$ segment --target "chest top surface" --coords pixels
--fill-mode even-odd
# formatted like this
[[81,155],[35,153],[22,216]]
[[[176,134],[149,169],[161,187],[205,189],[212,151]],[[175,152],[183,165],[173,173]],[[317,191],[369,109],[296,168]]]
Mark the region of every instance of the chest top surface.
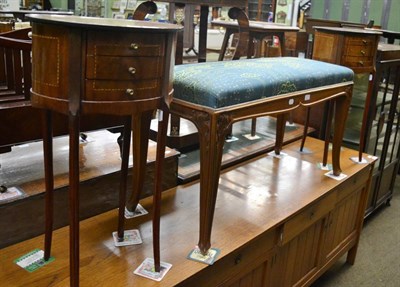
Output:
[[175,51],[176,32],[182,28],[172,24],[125,20],[71,16],[37,15],[31,15],[32,32],[32,102],[34,106],[49,108],[65,113],[73,103],[84,112],[119,114],[128,114],[137,109],[144,110],[152,109],[159,105],[160,99],[164,98],[166,102],[171,102],[172,80],[172,68]]
[[120,29],[143,30],[148,32],[155,31],[177,31],[183,28],[174,24],[132,20],[91,17],[70,16],[62,15],[47,15],[31,14],[27,16],[32,22],[36,23],[40,23],[55,24],[72,27],[90,28],[105,29]]

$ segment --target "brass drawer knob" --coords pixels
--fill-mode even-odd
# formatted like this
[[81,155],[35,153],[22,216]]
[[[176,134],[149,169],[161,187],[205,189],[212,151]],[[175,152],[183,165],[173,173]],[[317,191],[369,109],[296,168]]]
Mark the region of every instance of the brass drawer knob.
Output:
[[363,50],[361,50],[360,52],[364,57],[366,54],[367,53]]
[[129,67],[128,71],[133,75],[136,73],[136,68],[132,67]]
[[130,49],[134,50],[138,50],[139,46],[137,43],[133,43],[130,45]]
[[132,89],[126,89],[126,94],[129,96],[133,96],[134,94],[134,90]]
[[362,61],[357,62],[362,66],[364,66],[364,62]]
[[363,44],[366,45],[367,44],[367,40],[362,40]]

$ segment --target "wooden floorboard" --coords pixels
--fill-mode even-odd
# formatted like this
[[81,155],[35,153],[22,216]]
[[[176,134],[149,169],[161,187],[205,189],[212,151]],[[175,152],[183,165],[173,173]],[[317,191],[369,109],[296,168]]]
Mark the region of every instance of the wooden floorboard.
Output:
[[[324,176],[326,171],[319,170],[315,164],[321,160],[322,142],[309,138],[307,144],[308,153],[299,153],[297,142],[283,148],[287,156],[277,158],[267,154],[229,169],[221,176],[212,239],[212,246],[221,249],[220,259],[261,233],[280,223],[286,218],[298,212],[308,204],[325,193],[335,188],[340,182]],[[174,286],[208,266],[185,258],[197,242],[198,232],[198,209],[199,189],[198,182],[171,189],[163,193],[161,228],[161,259],[174,265],[161,283],[134,275],[133,272],[146,257],[152,257],[151,220],[151,197],[141,200],[142,205],[149,210],[150,214],[139,218],[128,220],[127,228],[139,228],[144,243],[136,246],[114,247],[111,234],[117,227],[117,210],[113,210],[88,219],[81,222],[81,255],[80,266],[81,286],[138,286],[142,287],[153,286]],[[2,286],[69,286],[68,227],[56,230],[53,240],[53,254],[55,261],[30,274],[12,262],[13,260],[36,248],[43,248],[43,235],[0,250],[0,281]],[[356,156],[358,152],[344,148],[342,152],[342,168],[344,173],[350,176],[363,168],[363,166],[349,161],[349,156]]]
[[[41,141],[27,144],[14,146],[12,152],[0,154],[0,184],[10,187],[17,187],[25,193],[25,197],[9,202],[0,202],[0,231],[0,248],[28,239],[43,233],[44,219],[44,195],[43,154]],[[117,207],[120,182],[120,168],[121,162],[119,148],[117,141],[118,134],[113,134],[105,130],[87,133],[87,141],[80,144],[80,215],[81,219],[93,216]],[[55,176],[54,205],[54,227],[58,228],[68,225],[68,162],[69,146],[68,137],[60,137],[54,139],[54,172]],[[163,189],[169,189],[177,185],[176,177],[178,161],[177,157],[179,153],[174,150],[167,149],[164,165]],[[150,140],[147,164],[142,197],[146,197],[152,194],[154,186],[155,150],[156,144]],[[132,186],[132,169],[129,167],[127,191],[129,196]],[[130,164],[132,167],[132,157]]]

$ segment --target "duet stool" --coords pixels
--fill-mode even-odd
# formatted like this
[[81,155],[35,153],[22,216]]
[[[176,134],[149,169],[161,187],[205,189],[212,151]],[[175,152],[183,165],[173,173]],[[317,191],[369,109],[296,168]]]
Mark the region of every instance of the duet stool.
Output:
[[32,56],[32,89],[31,94],[32,106],[43,109],[43,133],[46,193],[45,261],[50,257],[53,217],[53,191],[54,187],[52,151],[52,112],[57,112],[68,116],[69,128],[69,202],[70,238],[70,286],[79,286],[79,140],[80,118],[86,114],[118,115],[124,118],[124,138],[122,150],[121,176],[118,227],[118,238],[122,241],[124,237],[124,212],[126,193],[126,185],[131,134],[131,126],[133,126],[133,189],[142,189],[147,155],[148,133],[152,116],[155,110],[160,110],[156,160],[153,221],[153,240],[155,267],[158,272],[160,267],[159,244],[159,227],[162,165],[165,151],[165,140],[169,110],[168,106],[172,99],[172,83],[176,36],[179,26],[170,24],[86,17],[30,15],[33,35]]
[[198,128],[200,148],[200,226],[198,247],[204,255],[211,246],[211,232],[218,187],[224,142],[231,125],[235,122],[255,117],[270,115],[277,115],[277,125],[275,149],[275,153],[279,154],[282,147],[286,117],[287,113],[301,106],[308,107],[328,100],[335,104],[335,113],[332,157],[333,173],[338,176],[341,172],[340,165],[340,148],[352,93],[353,81],[353,71],[345,67],[313,60],[287,57],[279,58],[261,58],[222,62],[213,62],[175,66],[174,79],[174,98],[170,107],[172,113],[192,121]]

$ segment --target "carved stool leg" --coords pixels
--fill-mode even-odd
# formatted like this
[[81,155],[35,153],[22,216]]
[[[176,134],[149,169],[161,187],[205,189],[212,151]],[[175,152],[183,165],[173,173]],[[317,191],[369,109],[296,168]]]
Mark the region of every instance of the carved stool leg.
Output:
[[303,134],[300,147],[300,151],[302,152],[304,148],[305,143],[307,135],[308,135],[308,129],[309,125],[310,115],[311,108],[309,107],[307,107],[306,110],[306,118],[305,120]]
[[287,114],[283,113],[277,115],[276,133],[275,150],[275,154],[278,155],[279,155],[283,145],[284,135],[285,130],[286,126],[286,120]]
[[332,101],[328,101],[327,104],[327,109],[328,111],[326,125],[325,130],[324,141],[324,145],[323,162],[322,162],[324,167],[325,166],[327,165],[328,157],[328,153],[329,145],[331,137],[331,130],[333,113],[332,108],[333,110],[333,105]]
[[257,122],[257,118],[252,118],[251,121],[251,135],[253,138],[256,134],[256,128]]
[[155,181],[153,201],[153,247],[155,267],[155,272],[160,272],[160,227],[161,205],[162,182],[162,178],[164,163],[166,142],[166,138],[168,126],[169,111],[165,107],[162,111],[158,121],[157,146],[156,158],[155,177]]
[[180,117],[176,115],[172,114],[171,113],[171,117],[170,134],[173,136],[179,136],[180,132]]
[[146,169],[147,156],[148,150],[148,144],[150,125],[151,120],[153,111],[148,111],[141,114],[133,116],[132,120],[133,134],[132,138],[133,154],[133,172],[132,170],[133,187],[132,192],[130,198],[127,203],[126,206],[129,211],[135,211],[137,204],[139,203],[140,195],[143,189]]
[[42,125],[43,141],[44,163],[45,187],[45,233],[44,260],[48,260],[50,256],[52,239],[53,223],[53,216],[54,218],[53,210],[54,198],[53,200],[54,188],[53,159],[53,151],[52,128],[52,112],[48,110],[42,110]]
[[124,241],[124,222],[125,224],[124,211],[126,202],[127,180],[128,169],[129,159],[130,143],[131,139],[131,125],[132,119],[130,116],[125,118],[124,123],[123,135],[122,140],[122,151],[121,158],[122,156],[121,167],[121,179],[120,184],[119,203],[118,226],[118,241]]
[[70,114],[69,117],[69,145],[70,149],[69,154],[69,181],[70,185],[69,190],[69,201],[70,239],[70,286],[75,287],[79,286],[79,143],[80,139],[79,134],[79,116]]
[[223,115],[221,116],[211,116],[211,120],[202,119],[196,123],[199,131],[200,149],[200,233],[198,246],[202,254],[207,254],[207,252],[211,246],[211,233],[214,214],[218,188],[220,172],[223,150],[224,140],[232,123],[229,116]]
[[346,95],[339,97],[335,100],[335,119],[334,132],[333,143],[332,156],[333,174],[337,176],[341,174],[340,161],[340,152],[341,146],[343,139],[345,124],[347,117],[351,99],[352,90],[348,89]]

